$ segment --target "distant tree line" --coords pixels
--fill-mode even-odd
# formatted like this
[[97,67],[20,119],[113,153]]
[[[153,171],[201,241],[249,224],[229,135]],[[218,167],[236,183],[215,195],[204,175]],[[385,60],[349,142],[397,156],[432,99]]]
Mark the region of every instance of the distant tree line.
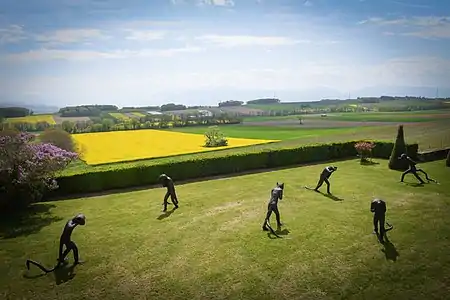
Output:
[[99,116],[102,112],[107,111],[113,112],[118,110],[118,107],[114,105],[83,105],[81,106],[74,106],[61,108],[59,111],[61,117],[82,117]]
[[224,113],[218,113],[211,116],[205,116],[199,113],[188,115],[183,115],[177,116],[165,114],[156,116],[154,115],[149,115],[139,118],[132,118],[124,120],[115,119],[106,113],[102,113],[99,117],[92,117],[87,121],[64,121],[60,124],[52,125],[45,122],[31,123],[13,122],[15,123],[2,123],[2,129],[15,129],[21,131],[31,132],[42,131],[52,128],[61,129],[72,134],[81,133],[114,131],[148,129],[162,129],[172,127],[203,126],[208,126],[228,124],[238,124],[242,122],[241,118]]
[[245,103],[243,101],[229,100],[221,102],[217,105],[220,107],[226,107],[237,106],[241,106]]
[[2,107],[4,108],[0,108],[0,117],[5,118],[24,117],[28,116],[33,114],[34,113],[30,110],[26,108],[20,107]]
[[276,104],[280,103],[280,100],[275,98],[260,98],[262,99],[258,99],[247,101],[246,104]]

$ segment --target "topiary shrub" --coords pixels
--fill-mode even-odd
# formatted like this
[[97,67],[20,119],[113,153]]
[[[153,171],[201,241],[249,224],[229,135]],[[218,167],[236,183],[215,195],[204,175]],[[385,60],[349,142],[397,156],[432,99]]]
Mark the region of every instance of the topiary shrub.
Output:
[[449,150],[447,155],[446,164],[447,167],[450,167],[450,150]]
[[402,171],[407,169],[408,165],[407,161],[399,159],[400,155],[404,153],[407,153],[407,149],[404,137],[403,125],[399,125],[398,130],[397,136],[392,150],[388,165],[389,169],[396,170],[400,170]]
[[64,150],[73,152],[77,150],[77,146],[76,143],[70,134],[64,130],[58,129],[48,129],[43,132],[43,133],[39,135],[39,140],[44,143],[48,143],[58,147]]
[[208,131],[205,134],[205,147],[219,147],[226,146],[228,145],[228,141],[220,131],[218,127],[219,126],[210,126]]

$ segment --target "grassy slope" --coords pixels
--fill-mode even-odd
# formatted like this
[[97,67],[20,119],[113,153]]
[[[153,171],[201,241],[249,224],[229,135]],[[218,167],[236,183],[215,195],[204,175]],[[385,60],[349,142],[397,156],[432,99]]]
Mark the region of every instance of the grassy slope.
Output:
[[[445,185],[428,184],[423,187],[398,183],[400,173],[387,169],[387,160],[376,166],[360,166],[356,160],[335,163],[340,169],[331,179],[333,194],[345,200],[335,201],[302,188],[303,184],[314,185],[323,164],[177,186],[181,208],[165,219],[158,220],[164,189],[158,189],[43,204],[51,208],[50,212],[28,222],[29,228],[17,237],[0,240],[0,259],[4,262],[0,267],[0,299],[188,299],[301,299],[424,299],[447,299],[450,285],[449,222],[450,187]],[[45,276],[32,279],[23,278],[25,260],[30,257],[49,266],[55,262],[58,238],[65,221],[78,212],[87,214],[87,225],[76,229],[73,237],[79,247],[81,258],[87,261],[74,270],[75,277],[64,284],[56,284],[68,280],[67,269]],[[260,226],[265,214],[267,198],[276,181],[284,181],[286,185],[285,196],[280,205],[281,215],[289,234],[283,239],[269,239]],[[389,233],[390,244],[384,249],[372,234],[370,202],[375,195],[381,197],[388,202],[388,219],[396,228]],[[440,181],[450,177],[450,168],[444,167],[444,160],[421,165],[433,177]],[[414,182],[414,178],[408,177],[406,182]],[[34,269],[29,275],[40,274]]]

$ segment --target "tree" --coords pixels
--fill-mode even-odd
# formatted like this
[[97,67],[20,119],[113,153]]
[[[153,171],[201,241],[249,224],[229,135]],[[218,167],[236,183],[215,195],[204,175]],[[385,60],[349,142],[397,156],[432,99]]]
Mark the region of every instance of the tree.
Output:
[[12,210],[16,210],[27,207],[31,203],[41,200],[45,191],[59,188],[54,178],[55,174],[63,169],[72,161],[79,156],[75,153],[66,151],[51,144],[45,143],[34,143],[35,136],[27,133],[19,133],[0,136],[0,211]]
[[57,129],[48,129],[43,132],[43,133],[39,135],[39,140],[44,143],[48,143],[67,151],[76,151],[76,144],[74,140],[71,135],[67,132],[63,130]]
[[446,164],[447,167],[450,167],[450,150],[449,150],[447,155]]
[[210,126],[208,131],[205,134],[205,147],[217,147],[226,146],[228,145],[228,141],[220,131],[218,127],[219,126]]
[[399,159],[400,155],[407,152],[406,149],[406,145],[404,137],[403,125],[399,125],[398,130],[397,136],[392,150],[388,165],[389,169],[396,170],[405,170],[409,167],[407,161]]

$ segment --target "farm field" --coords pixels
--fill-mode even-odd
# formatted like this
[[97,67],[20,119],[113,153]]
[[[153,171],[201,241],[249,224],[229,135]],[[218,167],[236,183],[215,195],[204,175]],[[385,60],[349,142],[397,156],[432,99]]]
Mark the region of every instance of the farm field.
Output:
[[16,123],[32,123],[45,122],[49,124],[56,124],[55,119],[54,121],[53,115],[32,115],[34,116],[21,117],[13,118],[9,118],[6,120],[7,122]]
[[[125,162],[106,165],[93,166],[87,165],[82,162],[77,162],[73,164],[62,173],[65,174],[77,174],[87,172],[104,170],[117,167],[126,167],[130,165],[150,165],[164,163],[170,160],[174,162],[189,158],[212,157],[218,155],[226,155],[240,153],[253,153],[268,149],[281,149],[287,147],[295,147],[319,143],[339,142],[353,140],[362,140],[366,139],[392,141],[393,142],[397,133],[398,124],[393,125],[385,123],[375,126],[357,127],[359,126],[336,128],[306,128],[301,125],[288,125],[282,126],[264,125],[265,122],[260,122],[259,125],[231,125],[219,126],[220,130],[229,138],[249,138],[267,140],[280,140],[279,142],[255,145],[244,147],[226,149],[218,151],[209,151],[200,153],[180,155],[176,157],[162,158],[157,158],[149,160],[143,160],[135,162]],[[414,123],[404,123],[405,138],[407,143],[419,143],[419,151],[425,151],[450,147],[450,120],[442,120],[440,121]],[[194,126],[196,127],[179,128],[175,128],[163,131],[202,134],[207,131],[208,127]]]
[[130,118],[130,117],[122,113],[109,113],[109,115],[116,119],[121,120],[129,120]]
[[145,117],[146,115],[142,113],[138,112],[132,112],[132,114],[138,117]]
[[265,143],[274,142],[278,140],[265,140],[234,138],[230,138],[228,142],[228,146],[211,148],[203,147],[205,140],[204,134],[191,134],[158,130],[140,130],[130,131],[122,131],[80,134],[73,135],[76,142],[80,145],[83,150],[83,160],[88,164],[101,164],[136,160],[179,155],[190,153],[219,150]]
[[[325,164],[321,164],[186,184],[176,183],[181,208],[170,214],[160,215],[165,189],[161,188],[65,201],[35,204],[36,215],[0,219],[0,258],[4,263],[0,265],[0,299],[271,299],[447,299],[450,291],[449,221],[450,185],[429,183],[421,187],[414,185],[415,177],[407,177],[404,184],[398,182],[401,173],[387,169],[387,160],[376,160],[379,165],[361,166],[356,159],[333,163],[340,168],[331,178],[332,190],[338,201],[304,189],[303,185],[313,185]],[[59,236],[66,220],[80,211],[87,215],[87,224],[75,229],[73,236],[84,264],[72,269],[73,255],[69,254],[70,264],[54,273],[37,277],[42,272],[36,268],[26,272],[25,260],[31,258],[50,267],[55,261]],[[269,192],[278,180],[286,183],[284,196],[279,205],[283,225],[282,239],[273,239],[260,229],[266,212]],[[394,225],[394,230],[388,232],[389,242],[382,246],[372,233],[372,215],[368,209],[374,196],[387,200],[387,221]],[[443,161],[420,164],[431,176],[441,182],[450,177],[450,168],[446,168]]]

